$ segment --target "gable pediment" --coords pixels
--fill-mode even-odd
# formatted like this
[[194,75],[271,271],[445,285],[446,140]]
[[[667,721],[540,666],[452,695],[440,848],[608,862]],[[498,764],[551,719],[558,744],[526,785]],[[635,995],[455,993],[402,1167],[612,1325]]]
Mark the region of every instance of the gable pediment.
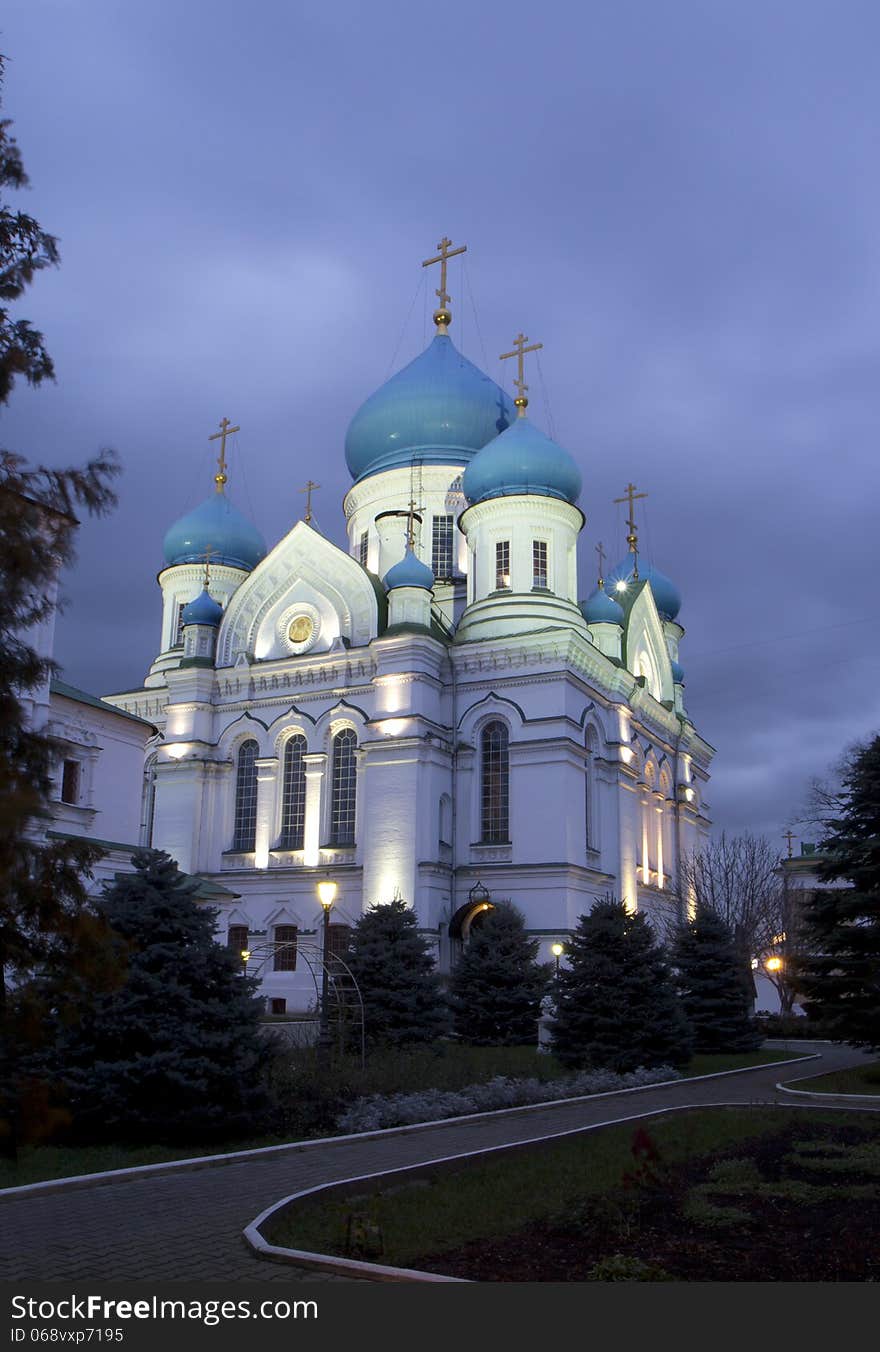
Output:
[[649,584],[644,583],[628,610],[623,638],[623,659],[626,667],[635,677],[643,677],[646,689],[658,702],[673,702],[674,694],[671,666],[662,625]]
[[329,651],[341,643],[353,647],[363,646],[378,634],[379,604],[372,580],[358,562],[303,522],[298,522],[240,586],[228,604],[218,638],[217,667],[234,665],[242,654],[263,661]]

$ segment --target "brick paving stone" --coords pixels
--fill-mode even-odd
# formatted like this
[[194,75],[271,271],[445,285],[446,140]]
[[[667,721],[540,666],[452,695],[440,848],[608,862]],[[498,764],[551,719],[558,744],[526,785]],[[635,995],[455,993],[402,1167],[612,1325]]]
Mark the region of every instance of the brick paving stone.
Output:
[[[795,1068],[772,1065],[739,1074],[681,1083],[419,1128],[409,1128],[380,1137],[324,1142],[208,1168],[182,1169],[170,1174],[21,1197],[0,1194],[0,1278],[40,1280],[83,1279],[283,1281],[297,1283],[350,1279],[260,1260],[247,1249],[241,1232],[264,1208],[294,1192],[323,1183],[523,1141],[688,1104],[734,1103],[759,1104],[810,1102],[778,1093],[775,1082],[798,1074]],[[820,1073],[859,1064],[870,1057],[847,1048],[816,1044],[823,1062],[804,1065],[803,1074]]]

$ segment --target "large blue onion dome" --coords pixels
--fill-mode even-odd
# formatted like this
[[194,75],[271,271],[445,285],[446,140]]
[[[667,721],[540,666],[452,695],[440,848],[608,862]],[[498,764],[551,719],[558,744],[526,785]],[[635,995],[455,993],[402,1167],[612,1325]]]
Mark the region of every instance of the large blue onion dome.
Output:
[[624,627],[624,613],[622,607],[600,587],[596,589],[582,607],[582,612],[587,624],[609,623]]
[[353,418],[346,435],[345,452],[349,470],[356,481],[388,469],[410,465],[415,457],[429,464],[463,464],[514,421],[515,410],[504,390],[457,351],[447,333],[435,335],[428,348],[367,399]]
[[202,592],[192,601],[184,607],[181,616],[181,620],[183,627],[190,624],[205,625],[215,627],[220,625],[223,614],[223,607],[210,595],[205,587]]
[[384,578],[384,584],[389,591],[397,587],[418,587],[429,591],[433,588],[435,579],[431,568],[417,558],[410,547],[407,548],[404,558],[390,568]]
[[[674,583],[664,574],[651,564],[643,563],[640,558],[638,566],[639,581],[649,581],[656,605],[661,617],[675,621],[682,604],[681,595]],[[633,580],[633,556],[629,553],[606,577],[606,588],[611,594],[616,590],[618,582],[628,582]]]
[[582,481],[580,471],[569,453],[542,432],[526,418],[520,416],[515,423],[484,447],[467,467],[462,480],[462,491],[471,504],[492,498],[513,495],[535,495],[552,497],[574,503],[579,495]]
[[163,550],[167,565],[204,562],[209,548],[211,561],[251,571],[266,554],[265,542],[257,530],[229,501],[223,492],[215,492],[206,500],[171,526],[164,537]]
[[684,684],[684,671],[681,665],[674,659],[671,660],[671,665],[673,681],[676,684]]

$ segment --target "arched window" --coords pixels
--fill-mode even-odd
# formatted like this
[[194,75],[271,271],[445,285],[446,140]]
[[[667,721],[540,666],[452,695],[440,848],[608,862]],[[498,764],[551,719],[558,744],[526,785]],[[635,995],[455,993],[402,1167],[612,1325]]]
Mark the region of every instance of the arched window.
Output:
[[278,847],[284,849],[298,850],[303,848],[304,840],[305,806],[306,783],[303,756],[306,750],[306,738],[298,733],[287,740],[284,752],[282,792],[281,825]]
[[494,720],[486,725],[482,732],[481,745],[481,840],[486,843],[506,843],[509,839],[509,736],[507,727],[501,720]]
[[250,738],[241,744],[238,752],[235,797],[235,813],[232,849],[249,853],[255,849],[257,806],[257,785],[256,762],[258,747],[256,740]]
[[344,728],[335,735],[332,742],[332,777],[330,833],[332,845],[353,845],[355,841],[356,791],[356,753],[357,739],[353,728]]
[[595,767],[596,734],[593,728],[588,727],[585,732],[584,742],[585,750],[584,797],[585,809],[585,839],[587,849],[598,849],[598,839],[596,800]]

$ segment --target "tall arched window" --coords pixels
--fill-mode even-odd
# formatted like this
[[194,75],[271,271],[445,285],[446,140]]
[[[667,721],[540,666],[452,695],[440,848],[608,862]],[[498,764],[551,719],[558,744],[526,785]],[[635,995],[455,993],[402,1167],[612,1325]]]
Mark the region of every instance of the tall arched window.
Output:
[[257,785],[256,762],[258,747],[256,740],[248,739],[240,745],[238,753],[235,795],[235,814],[232,850],[250,852],[255,849],[255,844],[257,809]]
[[303,848],[304,840],[305,806],[306,783],[303,756],[306,750],[306,738],[298,733],[287,740],[284,753],[282,791],[281,826],[278,846],[282,849],[298,850]]
[[585,810],[585,840],[587,849],[598,849],[598,837],[596,803],[595,765],[596,736],[593,727],[588,727],[585,732],[584,744],[585,750],[584,796]]
[[481,840],[486,843],[503,843],[509,841],[509,736],[507,727],[501,720],[494,720],[484,727],[481,739]]
[[338,732],[332,739],[332,778],[330,826],[331,845],[353,845],[355,841],[356,791],[356,760],[355,755],[357,740],[354,729],[346,728]]

